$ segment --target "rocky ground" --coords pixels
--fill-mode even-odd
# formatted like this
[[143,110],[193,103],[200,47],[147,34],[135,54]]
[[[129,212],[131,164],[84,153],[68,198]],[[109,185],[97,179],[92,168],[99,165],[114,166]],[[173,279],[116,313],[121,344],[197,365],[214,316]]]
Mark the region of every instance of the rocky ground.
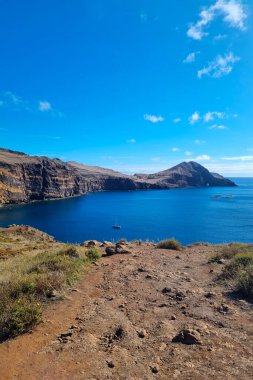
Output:
[[44,312],[44,321],[32,331],[0,345],[0,379],[38,380],[65,379],[105,380],[198,379],[253,379],[253,312],[252,305],[243,300],[229,296],[228,289],[215,281],[224,264],[210,264],[207,259],[221,247],[201,246],[186,248],[179,252],[175,251],[158,249],[151,243],[128,243],[124,249],[125,253],[104,257],[87,272],[82,275],[81,281],[68,291],[64,300],[52,302]]

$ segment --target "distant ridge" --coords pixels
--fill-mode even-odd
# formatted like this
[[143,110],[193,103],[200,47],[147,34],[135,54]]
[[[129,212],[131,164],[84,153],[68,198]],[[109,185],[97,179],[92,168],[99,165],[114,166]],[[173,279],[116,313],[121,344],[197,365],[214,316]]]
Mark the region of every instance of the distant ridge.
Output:
[[153,174],[136,174],[132,176],[128,175],[109,169],[93,166],[84,165],[76,162],[65,162],[57,158],[53,159],[47,157],[37,156],[31,156],[21,152],[16,152],[8,149],[0,148],[0,204],[6,204],[28,202],[38,200],[65,198],[79,195],[83,195],[88,192],[108,190],[137,190],[160,189],[168,189],[182,187],[231,186],[236,186],[235,183],[217,174],[210,173],[205,167],[193,161],[189,162],[183,162],[169,169]]

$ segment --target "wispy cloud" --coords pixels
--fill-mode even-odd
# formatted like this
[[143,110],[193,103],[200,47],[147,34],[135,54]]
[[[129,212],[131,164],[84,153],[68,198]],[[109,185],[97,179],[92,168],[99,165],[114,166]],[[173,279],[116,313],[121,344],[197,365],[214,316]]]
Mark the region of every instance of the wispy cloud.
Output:
[[210,126],[209,129],[214,129],[223,130],[228,128],[224,125],[222,125],[214,124]]
[[204,122],[209,122],[214,120],[215,118],[220,119],[224,119],[226,115],[224,112],[212,111],[213,112],[209,111],[205,114],[204,114],[203,118]]
[[200,40],[209,33],[205,32],[206,27],[217,17],[220,16],[224,19],[222,20],[231,27],[243,30],[245,29],[245,21],[247,17],[246,9],[242,4],[240,0],[217,0],[214,4],[209,7],[202,9],[199,15],[199,20],[195,24],[191,24],[187,32],[188,37],[192,38],[196,40]]
[[190,156],[194,153],[190,151],[186,151],[184,154],[187,156]]
[[6,108],[16,110],[34,112],[50,112],[52,115],[57,116],[63,116],[63,114],[59,111],[52,107],[51,103],[48,101],[41,101],[37,102],[37,104],[31,101],[26,100],[10,91],[5,91],[1,93],[0,94],[0,106]]
[[10,91],[5,91],[0,94],[0,99],[1,105],[2,107],[18,109],[22,109],[31,111],[31,107],[30,107],[28,102],[23,99],[12,92]]
[[240,60],[240,58],[236,56],[235,56],[233,52],[228,52],[230,53],[223,55],[225,56],[217,55],[217,56],[213,61],[209,62],[208,66],[205,67],[199,70],[198,69],[197,75],[200,80],[204,75],[206,75],[212,78],[219,78],[226,75],[230,74],[232,71],[235,63]]
[[173,152],[177,152],[181,150],[177,147],[174,147],[170,150]]
[[189,123],[193,125],[194,124],[200,120],[201,118],[200,114],[196,111],[189,117]]
[[126,141],[129,143],[133,143],[132,144],[136,143],[136,139],[132,138]]
[[52,110],[52,106],[51,106],[50,102],[46,101],[39,101],[39,103],[38,107],[39,111],[43,112],[47,112]]
[[214,37],[215,42],[216,41],[220,41],[226,39],[228,37],[227,34],[219,34],[215,36]]
[[253,161],[253,156],[251,155],[248,155],[244,156],[237,156],[229,157],[225,157],[221,158],[224,160],[233,161]]
[[166,119],[164,117],[160,115],[158,117],[157,115],[145,114],[144,116],[144,120],[149,121],[152,123],[155,123],[162,122]]
[[173,121],[173,123],[177,123],[181,122],[181,118],[177,117],[179,118],[174,118]]
[[194,139],[194,144],[199,145],[205,144],[207,142],[203,140],[196,139],[195,141]]
[[253,161],[244,161],[232,162],[228,161],[218,162],[212,162],[212,160],[208,162],[208,169],[212,172],[214,172],[222,174],[229,177],[252,176],[251,175],[253,171]]
[[206,154],[202,154],[204,155],[200,155],[193,159],[196,161],[208,161],[212,158],[208,155]]
[[183,61],[183,63],[186,63],[187,64],[195,62],[196,60],[197,55],[201,52],[198,51],[197,52],[193,52],[189,53]]

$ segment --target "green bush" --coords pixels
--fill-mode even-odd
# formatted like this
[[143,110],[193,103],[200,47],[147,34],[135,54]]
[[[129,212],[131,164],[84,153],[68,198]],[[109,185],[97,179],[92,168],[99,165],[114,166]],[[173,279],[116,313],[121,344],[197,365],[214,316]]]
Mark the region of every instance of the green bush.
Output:
[[224,259],[228,260],[232,259],[237,255],[241,253],[246,253],[252,249],[252,247],[244,244],[236,243],[232,243],[227,245],[221,246],[221,250],[211,257],[210,258],[208,262],[210,263],[214,263],[220,261],[218,260]]
[[176,250],[180,250],[182,247],[181,243],[179,242],[175,239],[168,239],[158,242],[158,243],[156,247],[162,249]]
[[240,292],[245,296],[251,298],[253,297],[253,267],[251,263],[251,266],[245,269],[246,270],[241,270],[238,276],[237,282],[236,285],[236,290]]
[[207,242],[206,242],[198,241],[200,242],[195,242],[188,245],[188,247],[192,247],[205,246],[209,246],[211,245]]
[[[16,259],[16,272],[12,270],[6,280],[0,283],[0,340],[2,341],[20,334],[27,331],[40,321],[41,317],[41,302],[45,302],[48,298],[52,296],[54,290],[58,291],[71,284],[78,278],[84,260],[65,254],[61,251],[58,253],[52,254],[46,253],[33,256],[28,256]],[[95,261],[95,252],[93,256]]]
[[88,249],[86,253],[86,257],[87,257],[89,261],[93,263],[97,261],[101,258],[101,254],[99,250],[96,248],[92,248]]
[[59,250],[59,254],[61,254],[74,258],[78,258],[79,256],[79,254],[77,249],[74,245],[70,245],[68,246],[60,251]]
[[251,253],[241,253],[243,254],[238,254],[234,256],[234,257],[225,267],[222,273],[221,277],[227,279],[231,278],[232,279],[237,279],[237,278],[240,274],[240,272],[245,270],[248,268],[253,266],[253,254]]
[[0,340],[2,341],[11,338],[28,331],[37,324],[41,321],[42,313],[41,305],[35,298],[31,297],[24,297],[19,298],[14,301],[9,300],[5,307],[4,311],[0,315]]
[[44,254],[40,254],[31,259],[30,266],[27,273],[32,274],[36,273],[39,274],[54,272],[56,277],[58,272],[63,272],[67,283],[70,283],[78,278],[78,274],[83,261],[82,259],[76,259],[70,256],[63,254],[61,250],[60,253],[54,254],[50,254],[46,253]]

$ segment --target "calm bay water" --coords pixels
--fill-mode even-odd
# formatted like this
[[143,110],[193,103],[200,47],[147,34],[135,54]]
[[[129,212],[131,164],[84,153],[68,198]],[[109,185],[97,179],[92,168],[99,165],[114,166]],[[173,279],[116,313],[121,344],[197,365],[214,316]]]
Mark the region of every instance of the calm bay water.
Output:
[[[52,235],[57,239],[66,242],[81,242],[88,239],[107,240],[116,240],[120,238],[150,240],[158,240],[169,237],[174,237],[184,244],[188,244],[195,241],[207,241],[213,243],[219,243],[232,241],[253,242],[253,178],[237,178],[233,180],[240,186],[233,188],[203,188],[168,190],[105,192],[88,194],[87,196],[79,197],[66,200],[39,202],[26,205],[11,206],[0,208],[0,226],[6,226],[10,224],[24,224],[33,226]],[[119,230],[111,229],[113,224],[119,224],[123,227]],[[222,197],[215,199],[211,197],[217,193]],[[223,198],[228,194],[232,194],[233,198]]]

